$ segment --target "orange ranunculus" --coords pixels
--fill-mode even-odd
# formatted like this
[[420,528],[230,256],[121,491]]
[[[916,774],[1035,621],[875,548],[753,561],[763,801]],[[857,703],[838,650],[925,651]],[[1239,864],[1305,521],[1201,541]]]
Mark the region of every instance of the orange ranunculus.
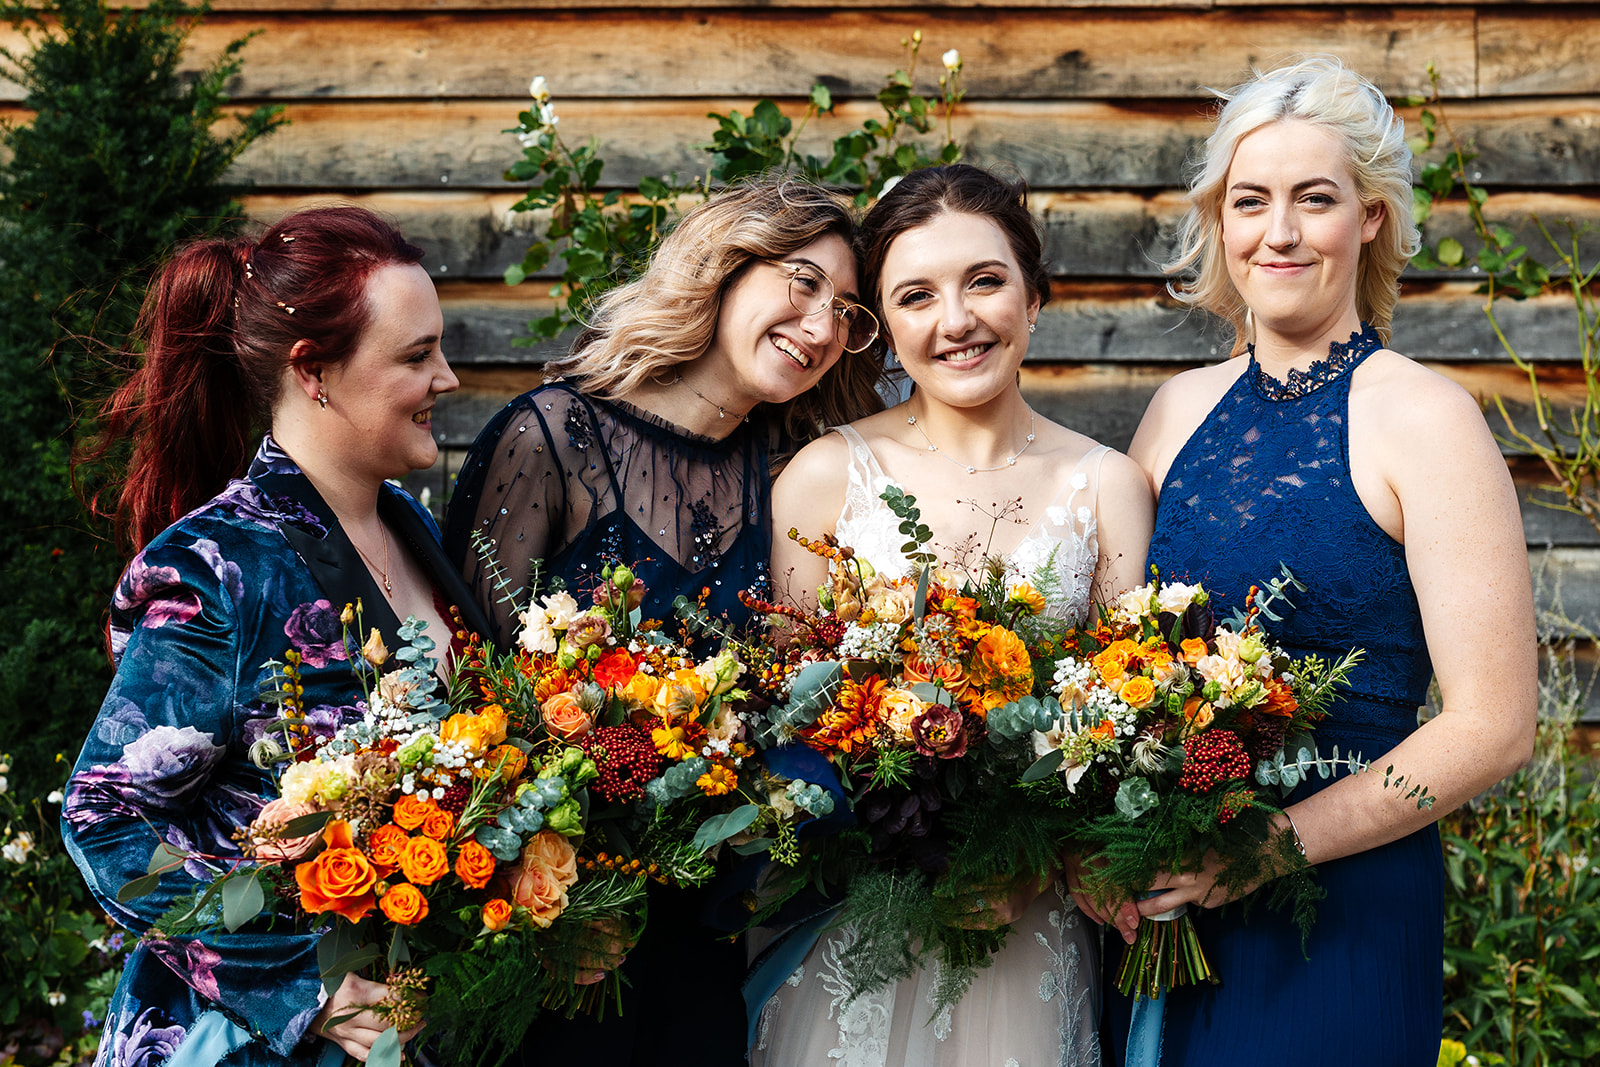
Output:
[[533,922],[541,928],[548,928],[567,906],[566,888],[561,885],[549,868],[540,863],[520,867],[512,885],[512,896],[517,905],[526,909]]
[[429,914],[428,901],[418,888],[408,882],[401,882],[391,887],[379,900],[379,907],[390,920],[400,925],[413,925],[423,920]]
[[414,837],[408,843],[400,858],[400,869],[407,879],[418,885],[431,885],[445,875],[450,868],[446,849],[439,841],[426,837]]
[[524,847],[521,859],[522,865],[538,864],[548,869],[555,880],[564,887],[569,887],[578,881],[575,848],[565,836],[550,830],[543,830],[533,836]]
[[439,736],[442,742],[464,744],[473,754],[480,754],[491,747],[490,736],[494,726],[494,721],[483,716],[463,712],[452,715],[441,724]]
[[653,705],[656,693],[662,682],[654,676],[641,671],[634,674],[620,694],[630,705],[647,709]]
[[414,794],[402,794],[394,806],[394,822],[403,829],[408,831],[415,830],[422,826],[431,811],[438,809],[432,801],[419,800]]
[[693,668],[676,671],[662,683],[655,693],[651,710],[659,717],[668,718],[695,714],[709,696],[704,681]]
[[617,648],[604,653],[594,665],[593,670],[594,681],[605,688],[611,689],[627,685],[637,671],[637,664],[633,656],[625,649]]
[[496,898],[484,903],[481,912],[481,920],[485,928],[493,933],[504,929],[509,922],[512,914],[512,909],[509,902],[500,898]]
[[1133,658],[1142,651],[1137,642],[1125,638],[1116,640],[1094,656],[1091,662],[1101,675],[1103,681],[1110,686],[1115,686],[1121,683]]
[[931,683],[957,696],[961,696],[969,686],[969,679],[957,663],[942,659],[931,661],[920,655],[909,657],[903,662],[902,677],[907,686],[922,682]]
[[422,826],[423,834],[438,841],[447,841],[455,827],[455,817],[452,813],[436,807],[433,811],[429,812]]
[[410,839],[409,835],[397,825],[391,823],[378,827],[368,835],[367,848],[369,856],[378,869],[380,877],[386,877],[399,867],[401,855]]
[[1180,645],[1181,659],[1190,665],[1197,664],[1199,660],[1209,654],[1206,641],[1201,638],[1189,638],[1183,640]]
[[1280,679],[1268,679],[1266,686],[1267,698],[1264,704],[1258,706],[1256,710],[1261,713],[1285,717],[1293,715],[1298,708],[1298,704],[1289,686]]
[[995,626],[978,641],[968,673],[973,684],[983,690],[982,703],[985,710],[992,710],[1031,693],[1034,679],[1031,661],[1024,643],[1016,634],[1002,627]]
[[1149,679],[1141,675],[1135,675],[1124,682],[1118,694],[1120,699],[1131,707],[1141,709],[1148,707],[1155,696],[1155,687]]
[[527,755],[514,745],[502,744],[490,751],[484,758],[484,772],[480,777],[487,777],[497,771],[503,781],[509,782],[514,780],[522,774],[528,762]]
[[1114,738],[1116,733],[1116,728],[1114,723],[1110,720],[1102,720],[1101,722],[1087,731],[1091,735],[1106,739]]
[[583,709],[576,695],[570,691],[562,691],[552,695],[541,704],[541,713],[545,727],[554,736],[566,741],[573,742],[589,733],[593,726],[593,719]]
[[458,854],[454,869],[456,874],[467,887],[474,889],[481,889],[487,885],[495,870],[495,859],[487,849],[475,841],[469,840],[463,844]]
[[301,892],[301,905],[307,912],[318,913],[333,911],[354,922],[359,921],[376,905],[372,890],[378,879],[377,872],[365,854],[354,846],[350,826],[345,820],[333,820],[324,829],[323,837],[328,847],[313,860],[299,864],[294,872]]

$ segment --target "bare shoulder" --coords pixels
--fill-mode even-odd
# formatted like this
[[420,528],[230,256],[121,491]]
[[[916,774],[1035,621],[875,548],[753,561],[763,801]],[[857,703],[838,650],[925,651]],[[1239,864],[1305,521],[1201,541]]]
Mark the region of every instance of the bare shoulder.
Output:
[[1129,457],[1144,470],[1152,485],[1159,485],[1178,452],[1250,364],[1243,358],[1234,358],[1217,363],[1180,372],[1167,380],[1152,397],[1129,448]]
[[1428,450],[1460,444],[1464,435],[1490,437],[1479,401],[1461,385],[1401,354],[1382,349],[1363,362],[1351,379],[1351,402],[1354,416],[1367,415],[1370,424],[1395,445]]
[[805,446],[792,457],[774,484],[774,494],[795,495],[802,500],[807,492],[825,491],[830,487],[844,483],[844,472],[849,460],[849,444],[839,433],[829,432]]

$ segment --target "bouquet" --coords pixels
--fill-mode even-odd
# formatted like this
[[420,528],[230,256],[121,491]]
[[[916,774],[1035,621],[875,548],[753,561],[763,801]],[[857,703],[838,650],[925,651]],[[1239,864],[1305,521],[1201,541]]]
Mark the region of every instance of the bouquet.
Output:
[[[1097,861],[1084,870],[1085,888],[1104,901],[1138,898],[1162,872],[1198,869],[1208,852],[1220,866],[1217,885],[1231,898],[1270,879],[1269,906],[1290,906],[1303,934],[1309,930],[1320,893],[1292,834],[1275,830],[1280,801],[1313,769],[1326,777],[1341,764],[1356,772],[1367,766],[1357,757],[1318,757],[1310,733],[1363,654],[1353,650],[1334,663],[1315,655],[1292,661],[1256,624],[1293,577],[1286,573],[1265,598],[1256,588],[1231,627],[1217,624],[1207,592],[1201,586],[1155,581],[1118,597],[1095,628],[1075,635],[1073,653],[1056,663],[1050,687],[1064,713],[1031,739],[1041,758],[1027,777],[1035,793],[1076,813],[1071,837]],[[1214,979],[1186,914],[1167,921],[1144,921],[1119,970],[1118,987],[1127,995],[1155,998],[1172,986]]]
[[1056,721],[1060,710],[1048,693],[1066,625],[1044,613],[1057,581],[1053,560],[1030,582],[1008,575],[1000,561],[989,557],[967,575],[934,568],[916,501],[892,485],[883,496],[901,517],[911,557],[922,568],[914,578],[888,579],[831,537],[799,543],[831,561],[818,613],[756,601],[776,622],[762,651],[759,679],[771,706],[762,716],[757,740],[765,746],[803,745],[824,756],[848,796],[857,828],[817,849],[789,880],[786,892],[815,877],[814,868],[825,861],[846,886],[841,917],[857,934],[843,965],[854,996],[912,975],[930,957],[940,964],[935,1012],[961,998],[976,972],[1004,942],[1007,930],[982,928],[985,905],[1030,885],[1037,890],[1056,870],[1071,814],[1018,788],[1036,758],[1030,737]]
[[[150,892],[161,873],[193,859],[225,869],[198,893],[179,900],[156,925],[160,935],[192,935],[220,925],[232,932],[259,918],[324,932],[317,946],[322,976],[330,996],[350,970],[372,969],[391,992],[375,1009],[392,1024],[373,1049],[370,1063],[400,1063],[399,1033],[427,1019],[455,1060],[514,1048],[541,1004],[575,1001],[573,945],[582,926],[614,914],[632,898],[629,889],[581,877],[572,840],[583,834],[582,790],[597,778],[597,766],[577,747],[539,749],[511,733],[509,718],[493,706],[453,712],[436,695],[432,641],[413,617],[399,628],[400,648],[391,655],[378,631],[370,632],[351,659],[364,693],[361,719],[321,737],[306,721],[297,653],[269,663],[264,700],[278,709],[272,727],[250,750],[255,763],[277,769],[279,793],[238,836],[243,858],[194,857],[168,844],[158,845],[147,876],[122,887],[122,900]],[[348,647],[360,617],[359,604],[341,615]],[[379,674],[392,657],[399,667]]]

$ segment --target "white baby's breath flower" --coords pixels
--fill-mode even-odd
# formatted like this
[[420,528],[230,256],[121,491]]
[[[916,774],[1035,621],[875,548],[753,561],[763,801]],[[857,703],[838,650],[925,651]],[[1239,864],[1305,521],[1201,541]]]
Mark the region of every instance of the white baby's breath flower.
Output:
[[960,54],[957,49],[952,48],[943,54],[942,61],[945,70],[953,72],[960,69],[962,62]]

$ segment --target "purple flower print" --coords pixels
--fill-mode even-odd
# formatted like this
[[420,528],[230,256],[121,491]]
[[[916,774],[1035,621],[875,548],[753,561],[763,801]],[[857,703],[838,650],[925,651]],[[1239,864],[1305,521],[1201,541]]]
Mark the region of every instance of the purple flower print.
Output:
[[[352,706],[317,705],[304,712],[305,725],[311,738],[330,739],[340,726],[362,720],[366,709],[362,702]],[[247,748],[264,737],[270,737],[282,743],[282,736],[276,708],[252,708],[253,716],[242,724],[243,745]]]
[[126,747],[118,765],[126,769],[127,781],[143,795],[157,801],[178,799],[205,782],[214,766],[226,752],[225,748],[214,744],[210,736],[190,726],[178,727],[158,725]]
[[217,543],[211,539],[201,538],[194,542],[191,548],[208,566],[236,604],[243,598],[242,571],[237,563],[224,559]]
[[126,570],[113,597],[113,609],[121,611],[134,611],[143,608],[140,625],[152,627],[184,623],[200,613],[201,605],[198,594],[182,585],[179,572],[173,567],[146,565],[142,552]]
[[[117,1032],[110,1040],[110,1057],[102,1056],[97,1062],[107,1067],[157,1067],[173,1055],[186,1036],[186,1029],[169,1019],[159,1009],[151,1007],[139,1014],[126,1032]],[[108,1020],[108,1025],[116,1025],[120,1020]]]
[[325,598],[311,603],[303,603],[294,609],[284,627],[285,633],[306,665],[316,668],[326,667],[329,662],[346,660],[347,656],[339,614]]
[[293,497],[285,495],[271,496],[271,504],[283,519],[314,534],[320,538],[326,536],[327,528],[317,515]]
[[190,938],[154,939],[149,942],[151,952],[172,970],[181,979],[203,997],[213,1001],[220,1001],[220,993],[214,970],[222,958],[215,950],[197,940]]

